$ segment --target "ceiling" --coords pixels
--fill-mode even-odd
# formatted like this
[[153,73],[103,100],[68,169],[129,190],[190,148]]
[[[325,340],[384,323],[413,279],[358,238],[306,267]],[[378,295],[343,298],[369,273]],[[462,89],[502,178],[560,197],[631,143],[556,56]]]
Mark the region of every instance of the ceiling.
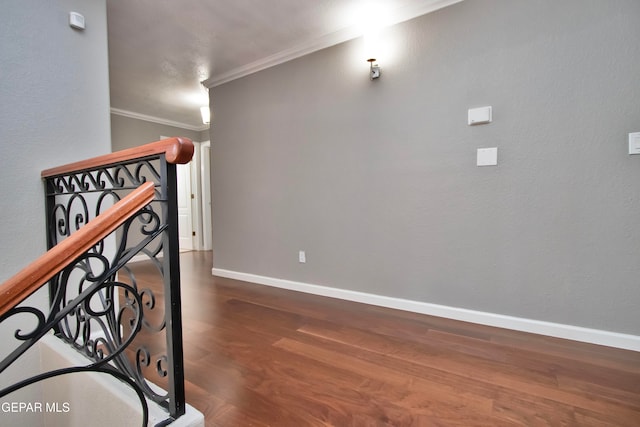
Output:
[[196,130],[204,129],[200,116],[199,106],[208,105],[208,96],[204,85],[211,87],[320,49],[360,36],[363,31],[363,24],[375,22],[379,25],[389,25],[421,15],[462,0],[159,0],[107,0],[110,88],[112,112],[180,126]]

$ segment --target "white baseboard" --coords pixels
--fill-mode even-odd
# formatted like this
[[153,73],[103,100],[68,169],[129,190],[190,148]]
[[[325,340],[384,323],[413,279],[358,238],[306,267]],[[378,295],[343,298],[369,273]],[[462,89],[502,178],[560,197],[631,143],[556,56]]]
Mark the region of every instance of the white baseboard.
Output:
[[[150,257],[143,253],[139,253],[133,257],[129,261],[129,263],[133,263],[150,260]],[[156,258],[161,259],[163,256],[163,251],[160,251],[156,256]]]
[[555,337],[630,350],[640,351],[640,336],[606,331],[562,324],[491,313],[384,296],[299,282],[221,269],[213,268],[211,273],[216,276],[292,290],[318,295],[424,314],[468,322]]

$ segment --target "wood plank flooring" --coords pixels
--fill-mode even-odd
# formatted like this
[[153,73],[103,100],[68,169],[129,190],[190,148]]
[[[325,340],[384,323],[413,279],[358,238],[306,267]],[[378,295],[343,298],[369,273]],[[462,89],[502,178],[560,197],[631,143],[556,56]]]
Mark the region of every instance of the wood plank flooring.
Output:
[[[272,288],[211,276],[211,252],[181,253],[184,342],[187,402],[204,413],[208,427],[290,426],[640,426],[640,353],[494,328]],[[136,269],[137,278],[144,280],[145,267],[141,262]]]

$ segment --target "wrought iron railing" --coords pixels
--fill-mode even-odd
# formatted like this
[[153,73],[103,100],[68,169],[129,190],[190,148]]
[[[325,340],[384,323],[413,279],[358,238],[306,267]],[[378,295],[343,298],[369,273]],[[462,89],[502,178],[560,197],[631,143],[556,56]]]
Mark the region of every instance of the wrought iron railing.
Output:
[[[42,172],[46,187],[47,243],[51,249],[142,184],[153,182],[155,198],[129,218],[111,234],[94,245],[50,279],[50,304],[48,314],[37,308],[19,305],[0,317],[0,321],[19,314],[36,316],[38,326],[28,334],[17,330],[14,335],[19,344],[6,360],[0,363],[0,372],[50,329],[60,338],[93,361],[89,366],[74,368],[79,371],[90,370],[107,373],[120,379],[134,388],[139,397],[145,396],[166,409],[168,422],[185,414],[185,400],[180,297],[176,164],[189,162],[193,153],[193,145],[188,139],[170,138],[138,148],[96,158]],[[155,284],[139,283],[131,267],[133,261],[146,263],[156,274]],[[41,378],[36,377],[0,392],[0,398],[4,394]],[[145,420],[147,416],[146,402],[141,398]]]

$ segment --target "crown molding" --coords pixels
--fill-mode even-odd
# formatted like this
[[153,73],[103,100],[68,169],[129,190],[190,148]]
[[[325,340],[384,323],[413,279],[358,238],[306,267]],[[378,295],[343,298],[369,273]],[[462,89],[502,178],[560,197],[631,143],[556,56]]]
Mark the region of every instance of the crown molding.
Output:
[[[292,60],[329,47],[360,37],[362,33],[354,27],[349,27],[302,43],[264,58],[231,70],[222,74],[213,76],[201,83],[209,89],[257,72]],[[389,20],[388,25],[394,25],[435,11],[465,0],[423,0],[418,4],[398,10]]]
[[351,29],[344,29],[303,43],[253,62],[231,70],[203,81],[202,84],[209,89],[254,73],[292,60],[328,47],[333,46],[348,40],[358,37],[358,33]]
[[130,111],[114,108],[110,109],[111,114],[113,114],[126,117],[150,122],[184,129],[198,132],[203,131],[209,129],[209,125],[195,126],[188,124],[152,116],[142,114]]

